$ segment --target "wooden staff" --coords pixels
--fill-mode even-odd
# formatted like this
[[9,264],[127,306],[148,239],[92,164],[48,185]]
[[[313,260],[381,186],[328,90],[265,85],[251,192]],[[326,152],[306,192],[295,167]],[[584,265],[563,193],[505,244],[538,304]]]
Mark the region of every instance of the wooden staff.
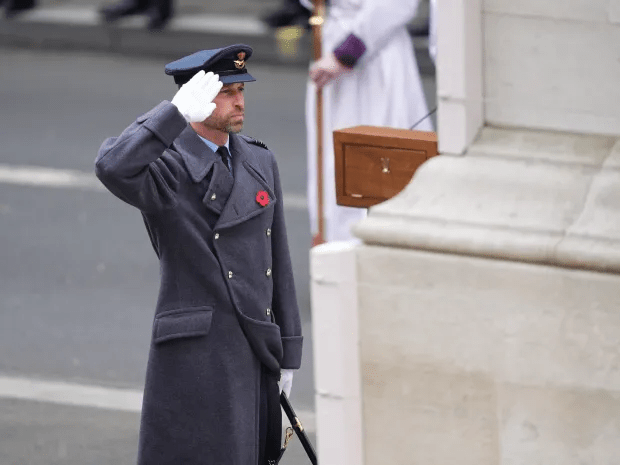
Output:
[[[324,215],[323,192],[323,93],[322,88],[317,87],[316,94],[316,124],[317,130],[316,134],[317,138],[317,206],[318,232],[313,241],[313,245],[318,245],[324,243]],[[310,18],[309,22],[312,27],[313,39],[313,58],[315,62],[322,57],[322,26],[324,21],[325,11],[325,5],[324,0],[314,0],[313,16]]]

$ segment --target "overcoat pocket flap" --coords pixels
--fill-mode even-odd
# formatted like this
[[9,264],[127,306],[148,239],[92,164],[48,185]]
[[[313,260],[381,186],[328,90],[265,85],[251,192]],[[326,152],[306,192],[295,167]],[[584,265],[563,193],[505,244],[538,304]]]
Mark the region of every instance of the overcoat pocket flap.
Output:
[[203,336],[208,334],[211,325],[212,317],[212,307],[194,307],[163,312],[157,315],[156,314],[153,331],[153,342],[159,343],[174,339]]

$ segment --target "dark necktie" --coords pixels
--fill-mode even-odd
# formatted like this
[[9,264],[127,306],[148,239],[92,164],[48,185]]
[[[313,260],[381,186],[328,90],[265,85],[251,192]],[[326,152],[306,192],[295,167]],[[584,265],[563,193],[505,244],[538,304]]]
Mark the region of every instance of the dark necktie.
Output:
[[231,171],[230,154],[228,150],[225,146],[220,146],[217,150],[216,152],[221,158],[225,166]]

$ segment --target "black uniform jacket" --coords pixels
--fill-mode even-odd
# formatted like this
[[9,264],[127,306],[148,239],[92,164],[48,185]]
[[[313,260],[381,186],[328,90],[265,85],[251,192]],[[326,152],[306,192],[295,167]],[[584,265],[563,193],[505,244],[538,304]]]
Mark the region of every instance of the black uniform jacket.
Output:
[[96,162],[96,175],[112,193],[141,211],[153,246],[160,260],[161,283],[155,314],[144,396],[140,437],[139,464],[184,464],[245,465],[258,463],[258,421],[261,368],[276,372],[282,368],[295,369],[300,366],[302,350],[301,328],[284,221],[282,196],[277,166],[273,154],[261,143],[241,135],[229,135],[234,178],[218,156],[199,138],[172,104],[166,101],[140,117],[118,137],[107,139],[100,149]]

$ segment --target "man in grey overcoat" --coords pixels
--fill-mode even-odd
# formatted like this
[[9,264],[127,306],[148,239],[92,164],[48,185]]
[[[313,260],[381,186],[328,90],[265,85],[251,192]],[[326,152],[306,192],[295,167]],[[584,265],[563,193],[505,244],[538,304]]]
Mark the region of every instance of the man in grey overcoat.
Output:
[[154,317],[141,420],[138,465],[265,465],[280,452],[281,414],[278,399],[280,390],[290,391],[293,370],[300,368],[302,349],[301,326],[284,221],[282,192],[275,157],[262,142],[240,134],[244,117],[244,82],[255,81],[245,66],[253,51],[247,45],[235,45],[219,49],[201,51],[167,65],[165,70],[180,87],[171,101],[164,101],[140,117],[118,136],[104,141],[95,162],[97,176],[113,194],[141,211],[151,243],[160,261],[161,284]]

